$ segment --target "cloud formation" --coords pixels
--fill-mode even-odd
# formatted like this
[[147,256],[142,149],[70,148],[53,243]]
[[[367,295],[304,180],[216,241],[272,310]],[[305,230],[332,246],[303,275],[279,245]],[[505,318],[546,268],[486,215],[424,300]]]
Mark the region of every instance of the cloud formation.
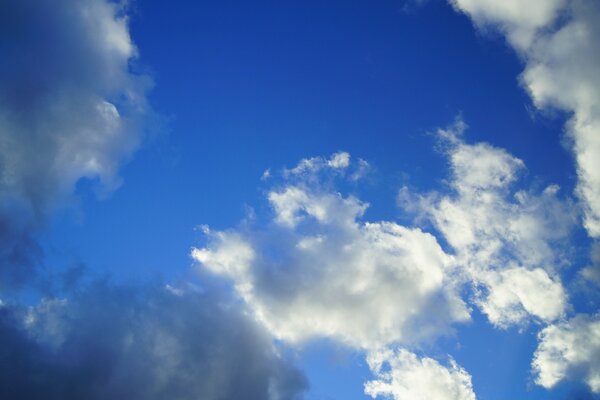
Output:
[[[241,296],[276,337],[292,343],[299,343],[314,338],[330,338],[360,349],[370,349],[396,342],[408,344],[430,339],[448,332],[452,323],[469,320],[468,310],[458,294],[453,277],[455,273],[451,257],[446,255],[433,236],[417,228],[408,228],[390,221],[372,222],[361,221],[368,205],[353,196],[344,196],[317,178],[321,174],[339,174],[341,169],[351,168],[349,160],[339,163],[318,163],[319,168],[307,173],[309,164],[304,160],[291,171],[302,172],[302,177],[285,178],[283,185],[268,192],[267,197],[273,211],[266,223],[223,232],[207,232],[210,240],[207,247],[193,249],[192,256],[212,273],[229,278]],[[339,160],[335,154],[330,160]]]
[[546,388],[552,388],[561,381],[568,379],[576,379],[584,381],[594,393],[600,393],[600,315],[589,316],[580,314],[567,321],[548,326],[541,331],[539,335],[540,342],[533,359],[532,365],[535,375],[536,383]]
[[600,28],[597,22],[600,17],[600,4],[593,0],[554,0],[524,3],[516,0],[487,0],[483,1],[465,0],[450,0],[455,8],[470,16],[475,24],[482,29],[497,29],[503,33],[525,63],[525,68],[521,76],[521,82],[530,94],[536,106],[540,108],[554,107],[571,113],[567,128],[576,160],[578,178],[577,193],[584,208],[584,225],[592,238],[600,238],[600,75]]
[[86,287],[80,288],[67,299],[48,299],[29,309],[6,305],[0,306],[0,339],[3,344],[0,354],[0,397],[15,399],[171,399],[180,400],[201,398],[206,400],[243,399],[293,400],[301,397],[307,386],[305,377],[283,357],[273,345],[269,334],[252,319],[235,303],[215,293],[181,288],[123,285],[116,286],[105,282],[96,282]]
[[[470,320],[468,307],[459,296],[460,272],[452,257],[444,252],[434,236],[419,229],[406,227],[390,221],[366,222],[362,216],[369,205],[350,195],[345,196],[335,190],[335,177],[356,180],[356,171],[364,171],[368,164],[361,160],[353,163],[348,153],[338,153],[327,159],[319,157],[302,160],[295,168],[283,170],[283,184],[274,186],[266,195],[272,211],[265,223],[251,220],[234,230],[212,232],[205,226],[208,242],[206,247],[192,249],[192,257],[200,263],[202,268],[231,280],[237,292],[258,318],[278,338],[295,345],[317,338],[328,338],[365,351],[369,354],[369,363],[378,380],[367,383],[365,392],[373,396],[393,396],[397,399],[411,398],[410,394],[431,398],[444,390],[450,390],[448,399],[467,394],[474,399],[469,375],[455,364],[449,369],[428,358],[420,360],[413,354],[403,349],[395,356],[386,348],[391,345],[415,346],[451,332],[451,324]],[[439,385],[422,385],[407,391],[404,380],[412,374],[423,379],[441,379]],[[385,362],[392,366],[393,372],[383,372],[381,365]]]
[[51,3],[28,0],[18,1],[5,1],[0,4],[0,49],[6,62],[0,63],[0,235],[13,238],[2,242],[0,253],[0,276],[3,286],[13,285],[23,277],[22,269],[33,269],[37,263],[29,255],[34,245],[35,234],[51,209],[72,192],[77,181],[82,178],[97,179],[106,191],[119,185],[118,168],[136,148],[140,141],[143,119],[147,109],[145,95],[149,85],[149,78],[132,72],[131,63],[137,56],[137,50],[130,37],[125,3],[102,0],[58,0]]
[[475,400],[470,374],[458,366],[451,358],[449,367],[444,366],[434,359],[426,357],[420,359],[414,354],[403,349],[395,350],[386,349],[370,353],[367,359],[369,366],[374,373],[377,379],[365,383],[365,393],[374,398],[381,396],[396,400]]
[[[561,198],[558,186],[552,185],[540,190],[514,188],[525,166],[522,161],[503,150],[485,143],[467,144],[463,138],[464,123],[460,120],[452,128],[438,131],[440,147],[449,161],[450,173],[446,191],[418,195],[404,188],[400,191],[399,202],[424,228],[404,226],[392,221],[368,222],[364,217],[368,204],[351,195],[344,195],[336,190],[336,179],[349,180],[356,166],[348,154],[342,163],[333,162],[343,152],[328,159],[319,157],[302,160],[295,168],[283,170],[281,184],[274,183],[265,195],[272,210],[266,221],[254,219],[244,221],[238,228],[214,232],[205,226],[208,242],[205,247],[192,249],[192,256],[204,270],[229,279],[237,292],[258,318],[276,337],[289,343],[298,344],[314,338],[328,338],[365,351],[374,361],[378,357],[419,374],[439,374],[447,377],[451,399],[473,391],[464,379],[468,374],[454,364],[447,368],[430,359],[421,359],[406,350],[392,356],[395,346],[414,347],[450,332],[453,324],[470,320],[469,307],[462,297],[466,286],[472,289],[466,299],[481,308],[493,325],[503,328],[534,320],[550,323],[565,315],[569,301],[559,273],[567,264],[566,249],[570,233],[577,216],[569,199]],[[402,371],[386,372],[380,368],[383,361],[372,363],[377,380],[367,384],[367,394],[407,398],[401,382],[408,377]],[[426,220],[435,228],[431,233],[424,230]]]
[[[497,0],[474,1],[470,0],[449,0],[456,9],[468,15],[477,27],[484,30],[489,29],[500,31],[522,59],[526,67],[520,77],[521,83],[529,93],[535,105],[540,109],[557,109],[566,111],[569,115],[566,130],[575,157],[578,180],[576,190],[583,212],[583,224],[589,236],[597,241],[592,247],[592,265],[581,271],[582,276],[593,282],[598,282],[597,242],[600,237],[600,73],[600,29],[598,22],[600,15],[600,3],[593,0],[553,0],[541,2],[528,2]],[[542,333],[540,347],[533,363],[538,375],[537,383],[549,388],[569,374],[572,368],[586,370],[586,373],[577,373],[596,393],[600,387],[597,381],[597,367],[581,358],[577,331],[584,332],[593,325],[589,320],[595,317],[578,316],[570,322],[548,327]]]
[[531,190],[513,188],[525,166],[523,161],[498,148],[485,143],[467,144],[462,137],[465,124],[460,120],[452,128],[437,131],[442,148],[449,161],[451,174],[448,184],[450,190],[448,194],[435,193],[416,195],[403,188],[399,195],[400,205],[423,219],[430,220],[453,251],[453,262],[458,265],[466,282],[472,283],[475,290],[475,301],[493,324],[500,327],[522,323],[532,316],[547,323],[565,314],[567,297],[558,274],[566,262],[565,244],[576,219],[569,200],[560,199],[557,185],[548,186],[539,193]]

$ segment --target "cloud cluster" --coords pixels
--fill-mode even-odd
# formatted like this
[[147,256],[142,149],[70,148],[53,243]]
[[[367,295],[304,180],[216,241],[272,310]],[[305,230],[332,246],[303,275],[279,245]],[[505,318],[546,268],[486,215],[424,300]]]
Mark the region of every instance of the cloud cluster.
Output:
[[[409,375],[440,375],[444,384],[438,388],[423,386],[423,390],[442,390],[447,383],[450,398],[458,398],[472,392],[467,373],[454,364],[448,368],[431,359],[418,357],[407,350],[391,351],[398,346],[411,348],[450,332],[453,324],[470,320],[469,307],[462,297],[465,286],[473,289],[467,299],[480,307],[494,325],[501,327],[524,323],[532,319],[548,323],[563,317],[569,301],[560,279],[560,270],[567,264],[564,248],[576,219],[571,200],[560,198],[558,186],[552,185],[540,191],[514,188],[525,163],[503,150],[484,143],[468,144],[461,138],[465,124],[459,121],[453,128],[438,131],[440,147],[448,158],[451,175],[447,182],[449,191],[418,195],[403,187],[399,194],[400,206],[416,215],[418,221],[429,221],[435,229],[430,233],[418,227],[407,227],[392,221],[368,222],[364,217],[368,204],[351,195],[343,195],[336,190],[335,178],[349,178],[355,165],[349,155],[304,159],[295,168],[283,170],[283,182],[274,185],[265,195],[272,209],[266,221],[251,219],[235,229],[214,232],[205,226],[208,242],[205,247],[192,249],[192,256],[204,270],[229,279],[240,296],[264,325],[279,339],[296,344],[315,338],[329,338],[366,351],[377,379],[366,386],[368,394],[410,398],[404,383]],[[382,363],[390,366],[389,372],[381,368]],[[409,390],[420,390],[418,384]]]
[[521,81],[530,94],[536,106],[540,108],[554,107],[573,113],[567,126],[577,164],[578,183],[577,191],[584,208],[584,223],[590,237],[600,238],[600,77],[597,71],[600,70],[600,28],[597,23],[600,13],[600,4],[593,0],[554,0],[539,2],[528,2],[497,0],[474,1],[470,0],[450,0],[454,7],[471,17],[476,25],[483,29],[492,28],[499,29],[525,62],[525,69],[521,76]]
[[126,285],[116,286],[100,281],[78,290],[69,299],[48,299],[29,309],[6,305],[0,307],[0,339],[3,344],[0,353],[0,397],[15,399],[196,399],[252,399],[291,400],[300,398],[306,387],[306,379],[274,348],[269,334],[244,313],[242,308],[216,293],[179,288]]
[[[269,221],[259,226],[221,232],[207,232],[210,240],[207,247],[193,249],[192,256],[205,268],[214,273],[231,279],[244,300],[277,337],[292,343],[299,343],[315,337],[331,338],[357,348],[370,349],[396,342],[413,343],[436,337],[449,331],[451,323],[469,320],[468,310],[458,294],[453,277],[455,273],[452,260],[442,249],[434,237],[418,228],[408,228],[390,221],[364,222],[361,217],[368,205],[352,196],[344,196],[327,186],[319,184],[315,174],[339,173],[338,168],[349,168],[349,161],[342,165],[322,163],[319,170],[300,180],[285,180],[283,185],[270,191],[267,196],[273,211]],[[306,162],[302,161],[293,171],[306,171]],[[326,165],[332,171],[323,171]]]
[[394,351],[386,349],[369,354],[367,360],[370,367],[377,379],[365,383],[365,393],[374,398],[382,396],[396,400],[475,400],[475,395],[473,391],[470,375],[463,369],[458,366],[454,360],[450,359],[450,367],[442,366],[437,360],[425,357],[420,359],[414,354],[402,349]]
[[589,316],[580,314],[569,320],[548,326],[540,332],[539,337],[540,342],[534,356],[532,366],[536,376],[536,383],[550,389],[561,381],[567,379],[579,379],[586,383],[594,393],[600,393],[600,315]]
[[[450,0],[456,9],[467,14],[480,29],[493,29],[501,32],[523,60],[525,67],[520,79],[536,106],[541,109],[556,108],[570,113],[566,128],[576,160],[578,182],[576,192],[583,210],[583,223],[590,237],[597,240],[592,249],[592,265],[582,270],[580,275],[594,282],[598,282],[598,240],[600,236],[600,73],[600,27],[598,23],[600,16],[600,3],[593,0],[553,0],[541,2],[526,2],[498,0],[475,1],[471,0]],[[600,391],[599,369],[594,360],[598,358],[598,330],[597,317],[587,316],[578,316],[570,321],[552,325],[543,330],[540,336],[541,341],[533,365],[538,375],[536,382],[548,388],[567,377],[582,378],[594,392]],[[546,303],[540,298],[535,300],[536,304]],[[552,309],[545,308],[545,313],[552,314]],[[556,297],[559,292],[550,290]]]
[[147,110],[145,95],[149,85],[148,78],[132,72],[131,63],[138,54],[129,34],[125,3],[102,0],[60,0],[49,3],[30,0],[18,1],[3,1],[0,5],[0,50],[5,61],[0,64],[0,235],[13,238],[0,244],[0,277],[4,287],[18,283],[23,274],[20,269],[34,269],[36,262],[28,255],[34,247],[34,236],[50,209],[72,192],[77,181],[82,178],[98,179],[107,191],[119,185],[118,168],[139,144],[144,116]]
[[[206,247],[193,249],[192,255],[207,271],[231,279],[238,293],[260,321],[277,337],[289,343],[298,344],[314,338],[329,338],[368,352],[371,367],[378,380],[367,383],[366,392],[373,396],[392,396],[396,399],[419,398],[439,394],[441,390],[449,390],[446,398],[474,398],[469,375],[454,364],[448,368],[429,358],[420,359],[408,350],[401,350],[393,356],[388,346],[395,344],[413,346],[449,332],[453,323],[470,320],[469,310],[459,295],[459,271],[451,256],[444,252],[434,236],[419,229],[406,227],[390,221],[370,222],[363,221],[363,214],[369,205],[354,197],[341,195],[331,184],[338,175],[354,180],[356,170],[364,170],[365,163],[359,160],[355,166],[346,153],[338,153],[329,159],[317,158],[302,160],[295,168],[283,171],[284,183],[266,193],[272,210],[269,220],[262,224],[252,222],[235,230],[213,232],[205,228],[209,241]],[[411,375],[439,380],[439,385],[423,385],[407,390],[405,379]],[[381,365],[385,362],[391,366],[392,372],[383,372]]]
[[431,221],[453,251],[454,261],[464,273],[464,278],[473,283],[476,293],[476,301],[492,323],[501,327],[522,323],[530,316],[549,322],[563,315],[567,304],[567,297],[560,280],[559,271],[565,263],[564,245],[576,220],[571,201],[560,199],[557,185],[552,185],[537,193],[531,190],[515,189],[515,184],[525,164],[505,151],[485,143],[467,144],[462,138],[463,123],[459,121],[453,128],[437,131],[442,147],[449,160],[451,176],[448,182],[450,194],[431,193],[425,196],[413,195],[405,187],[399,192],[400,205]]

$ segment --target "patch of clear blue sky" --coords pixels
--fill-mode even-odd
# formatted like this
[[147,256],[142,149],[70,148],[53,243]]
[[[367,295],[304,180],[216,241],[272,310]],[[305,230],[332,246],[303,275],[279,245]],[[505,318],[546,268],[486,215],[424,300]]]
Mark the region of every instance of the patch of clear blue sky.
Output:
[[[171,279],[190,270],[189,250],[202,236],[193,227],[204,223],[220,229],[236,225],[245,213],[245,204],[261,209],[265,185],[259,181],[264,169],[294,165],[299,159],[343,150],[369,161],[375,168],[370,182],[361,188],[347,188],[372,204],[365,218],[407,221],[395,204],[396,190],[405,183],[420,190],[440,189],[447,172],[445,159],[434,150],[435,139],[425,133],[449,124],[461,113],[468,126],[467,141],[487,141],[523,159],[528,167],[527,182],[543,186],[557,182],[570,194],[575,176],[572,159],[560,142],[564,115],[546,116],[534,112],[528,96],[517,84],[522,64],[500,39],[480,36],[465,17],[454,12],[443,0],[433,0],[410,12],[404,12],[404,1],[234,1],[200,2],[177,0],[162,2],[138,0],[133,7],[131,34],[140,51],[140,68],[149,70],[156,83],[150,102],[166,120],[157,136],[148,142],[121,171],[125,184],[105,201],[97,201],[87,181],[78,186],[79,212],[63,211],[44,240],[48,262],[63,266],[82,261],[91,271],[107,271],[122,279]],[[535,345],[535,325],[521,334],[492,329],[476,311],[473,323],[458,328],[456,336],[442,340],[430,349],[434,355],[452,354],[472,375],[474,386],[481,399],[520,398],[548,398],[548,392],[528,384],[528,368]],[[338,360],[338,350],[320,342],[299,353],[299,362],[311,379],[313,399],[363,399],[362,384],[368,371],[361,358],[351,353]],[[554,398],[562,398],[577,392],[579,388],[565,384]]]

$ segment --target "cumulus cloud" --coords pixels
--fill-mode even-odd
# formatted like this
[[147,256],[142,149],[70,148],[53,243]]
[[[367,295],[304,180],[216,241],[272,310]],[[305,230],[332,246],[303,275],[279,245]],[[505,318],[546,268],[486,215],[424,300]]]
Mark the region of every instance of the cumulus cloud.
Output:
[[[568,307],[568,298],[559,275],[567,263],[569,236],[577,218],[571,199],[562,197],[556,184],[540,189],[517,187],[525,168],[524,162],[504,150],[485,143],[467,144],[462,135],[466,126],[460,119],[452,128],[438,130],[440,149],[448,159],[450,172],[446,190],[420,195],[403,188],[399,196],[400,206],[416,215],[416,222],[435,228],[428,233],[424,228],[404,226],[392,221],[366,221],[364,215],[369,205],[352,195],[343,195],[335,189],[336,178],[352,179],[349,174],[340,174],[339,167],[329,159],[319,157],[302,160],[298,166],[284,171],[282,183],[274,185],[265,195],[272,209],[266,220],[244,221],[238,228],[213,232],[206,228],[208,244],[192,250],[192,257],[206,270],[229,279],[237,292],[258,318],[278,338],[294,345],[315,338],[329,338],[363,350],[374,358],[396,346],[410,348],[449,332],[453,324],[470,320],[469,307],[460,296],[466,286],[471,288],[468,298],[484,312],[493,325],[504,328],[533,320],[550,323],[564,316]],[[454,364],[447,368],[407,352],[385,358],[422,365],[413,374],[426,376],[431,369],[459,383],[450,398],[460,398],[462,388],[471,388],[461,379],[469,375]],[[374,364],[373,371],[380,378],[366,386],[370,394],[403,398],[407,374],[386,372]],[[345,169],[356,168],[350,160]]]
[[6,62],[0,63],[0,234],[14,239],[1,244],[0,265],[4,285],[12,285],[11,276],[22,276],[19,269],[32,269],[36,263],[28,256],[37,229],[55,204],[73,191],[75,183],[82,178],[98,179],[107,191],[119,185],[118,168],[139,144],[142,121],[147,109],[145,94],[148,88],[148,78],[132,72],[131,63],[138,54],[129,34],[125,3],[102,0],[62,0],[49,2],[25,1],[3,1],[0,5],[0,49]]
[[[389,221],[365,222],[362,217],[368,205],[353,196],[343,196],[328,185],[321,184],[317,175],[338,172],[339,164],[335,155],[327,162],[319,162],[320,167],[301,179],[284,179],[283,185],[268,192],[267,197],[273,211],[268,221],[234,230],[210,233],[207,247],[193,249],[192,256],[207,270],[230,279],[239,294],[275,336],[291,343],[299,343],[314,338],[331,338],[357,348],[371,349],[391,343],[413,344],[448,332],[452,323],[469,319],[468,309],[461,299],[454,281],[455,271],[451,257],[444,253],[434,236],[417,228],[409,228]],[[306,171],[307,163],[305,159],[291,171]]]
[[524,167],[523,161],[498,148],[485,143],[466,144],[461,136],[465,124],[459,121],[454,127],[438,132],[442,147],[449,160],[451,175],[448,184],[450,190],[449,194],[433,193],[423,196],[411,194],[405,187],[400,192],[399,203],[433,224],[453,251],[453,260],[463,272],[465,281],[474,283],[475,301],[493,324],[502,327],[522,323],[530,316],[549,322],[563,315],[567,304],[567,298],[559,277],[559,271],[566,262],[564,251],[566,241],[576,218],[569,200],[560,199],[558,186],[552,185],[538,192],[513,187]]
[[450,359],[450,366],[445,366],[430,357],[419,358],[414,354],[404,349],[396,350],[385,349],[370,353],[367,359],[369,365],[377,379],[365,383],[365,393],[373,398],[382,397],[397,400],[475,400],[470,374],[458,366],[454,360]]
[[522,58],[525,64],[525,69],[521,76],[521,81],[538,108],[555,107],[572,113],[567,128],[576,160],[578,178],[577,193],[584,208],[584,225],[592,238],[600,238],[600,77],[597,71],[600,70],[600,28],[597,23],[600,16],[600,4],[593,0],[557,0],[524,3],[519,1],[491,0],[480,1],[466,0],[451,0],[454,6],[471,17],[476,25],[483,28],[499,29]]
[[540,343],[535,353],[532,365],[535,375],[536,383],[546,388],[551,388],[566,379],[579,379],[586,383],[594,393],[600,393],[600,315],[597,314],[593,316],[578,315],[570,320],[551,325],[542,330],[539,336]]
[[0,306],[0,338],[3,344],[0,354],[0,397],[15,399],[179,399],[249,399],[290,400],[300,398],[306,388],[306,378],[273,346],[270,336],[234,302],[212,292],[201,292],[183,288],[124,285],[117,286],[102,282],[96,282],[87,287],[79,288],[69,299],[48,299],[29,309],[6,305]]

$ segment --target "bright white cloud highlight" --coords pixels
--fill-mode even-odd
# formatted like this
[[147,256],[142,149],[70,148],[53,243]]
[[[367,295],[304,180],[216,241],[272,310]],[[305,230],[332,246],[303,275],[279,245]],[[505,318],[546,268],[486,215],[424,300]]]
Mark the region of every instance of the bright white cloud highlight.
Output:
[[395,400],[475,400],[470,374],[458,366],[451,358],[449,367],[443,366],[437,361],[427,357],[419,358],[414,354],[402,349],[394,351],[389,349],[378,351],[370,353],[367,360],[377,379],[365,383],[365,393],[373,398],[382,397]]
[[580,379],[587,384],[594,393],[600,393],[600,315],[596,314],[596,316],[578,315],[570,320],[546,327],[539,335],[540,342],[533,359],[532,366],[536,376],[536,383],[546,388],[552,388],[561,381],[567,379]]

